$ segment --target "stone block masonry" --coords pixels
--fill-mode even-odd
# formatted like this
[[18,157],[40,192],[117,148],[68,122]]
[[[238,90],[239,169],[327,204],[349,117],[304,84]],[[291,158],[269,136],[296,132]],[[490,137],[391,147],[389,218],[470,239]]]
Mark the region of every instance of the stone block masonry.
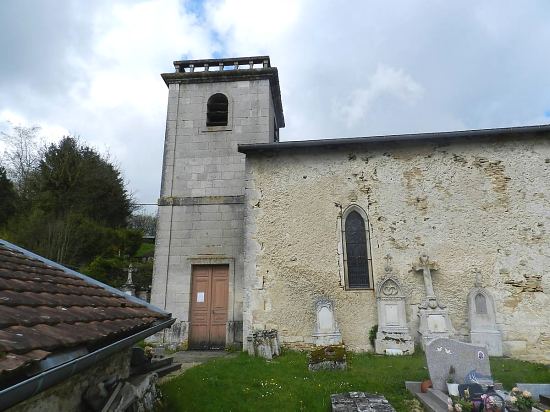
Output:
[[[169,89],[165,144],[151,302],[171,313],[178,319],[171,331],[164,334],[164,342],[185,347],[189,338],[190,324],[190,311],[193,265],[227,264],[229,268],[229,293],[226,345],[243,342],[242,333],[243,281],[244,184],[245,156],[236,150],[239,143],[269,143],[274,141],[278,127],[284,127],[276,69],[269,67],[269,58],[259,57],[229,62],[223,59],[215,60],[175,62],[176,73],[162,75]],[[207,126],[208,98],[219,93],[228,98],[227,125]]]

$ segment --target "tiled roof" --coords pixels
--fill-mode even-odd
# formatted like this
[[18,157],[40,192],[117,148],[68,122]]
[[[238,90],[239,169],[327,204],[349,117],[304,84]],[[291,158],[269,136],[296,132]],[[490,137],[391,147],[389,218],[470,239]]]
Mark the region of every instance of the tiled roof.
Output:
[[58,267],[49,265],[29,255],[0,243],[0,378],[20,370],[57,352],[70,348],[84,347],[92,350],[149,327],[157,321],[171,318],[169,314],[155,311],[99,285],[86,280]]

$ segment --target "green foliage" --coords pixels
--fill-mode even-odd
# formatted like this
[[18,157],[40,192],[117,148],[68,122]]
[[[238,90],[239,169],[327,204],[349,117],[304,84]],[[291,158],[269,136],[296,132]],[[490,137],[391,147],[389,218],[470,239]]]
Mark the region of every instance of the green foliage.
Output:
[[107,160],[90,147],[82,145],[74,137],[64,137],[59,143],[50,145],[46,151],[31,179],[31,197],[44,212],[58,216],[63,216],[73,213],[88,217],[92,220],[109,227],[124,227],[132,211],[131,199],[125,188],[120,172]]
[[550,382],[550,368],[546,365],[539,364],[513,359],[491,357],[490,360],[491,370],[496,381],[501,382],[506,389],[510,390],[515,387],[517,382],[544,383]]
[[[141,242],[141,235],[140,231],[124,228],[132,210],[132,203],[120,173],[115,166],[93,149],[80,143],[74,137],[64,137],[59,143],[51,145],[41,153],[38,161],[26,161],[25,173],[18,173],[22,180],[20,184],[21,190],[16,214],[9,219],[7,226],[7,237],[15,243],[58,262],[77,268],[91,263],[96,257],[109,258],[131,256],[139,249]],[[109,279],[116,279],[116,275],[109,275]]]
[[138,290],[146,290],[151,284],[152,279],[153,261],[142,262],[132,257],[110,256],[112,257],[96,256],[89,264],[85,265],[80,268],[81,272],[102,282],[118,288],[122,286],[126,281],[128,276],[127,269],[131,262],[136,271],[133,275],[133,283]]
[[456,411],[460,410],[462,412],[470,412],[474,409],[473,408],[472,400],[460,397],[455,396],[451,396],[453,410]]
[[142,243],[139,248],[135,253],[135,257],[142,258],[152,258],[154,255],[154,244],[152,243]]
[[10,217],[15,213],[17,196],[15,190],[14,185],[7,177],[6,169],[0,165],[0,228],[2,228],[7,222]]
[[330,410],[330,394],[352,391],[382,392],[399,411],[408,411],[405,401],[413,399],[404,386],[404,379],[421,380],[427,377],[427,372],[424,368],[424,358],[416,356],[404,357],[385,357],[368,354],[359,354],[347,353],[348,371],[322,371],[312,372],[308,370],[306,354],[287,350],[284,355],[269,362],[240,353],[238,357],[217,359],[189,370],[160,387],[164,396],[164,411],[260,411],[321,411]]
[[375,343],[376,337],[378,330],[378,324],[374,324],[369,331],[369,342],[370,342],[372,347],[374,348],[375,347]]
[[[146,289],[151,283],[152,263],[146,259],[139,258],[151,252],[147,246],[135,260],[134,256],[142,246],[142,229],[126,227],[134,207],[119,170],[109,159],[73,137],[63,137],[60,141],[41,150],[36,141],[39,128],[14,127],[12,133],[2,135],[8,148],[4,156],[5,163],[9,168],[8,172],[0,166],[0,229],[4,228],[1,235],[11,241],[48,258],[76,269],[80,269],[99,280],[114,286],[121,286],[127,278],[126,268],[133,260],[139,271],[133,278],[137,286]],[[154,216],[142,219],[150,226],[155,222]]]
[[[348,371],[328,371],[308,372],[306,354],[288,351],[284,355],[268,362],[260,358],[254,358],[242,353],[237,357],[216,359],[187,371],[183,374],[161,385],[163,396],[163,410],[170,411],[296,411],[300,410],[315,411],[330,411],[330,394],[351,391],[375,392],[383,394],[398,411],[411,412],[412,395],[405,389],[404,380],[421,381],[428,378],[424,354],[419,353],[409,356],[384,356],[348,353]],[[546,382],[550,380],[550,371],[546,366],[507,359],[498,358],[491,361],[496,381],[525,381],[524,377],[529,375],[529,382]]]

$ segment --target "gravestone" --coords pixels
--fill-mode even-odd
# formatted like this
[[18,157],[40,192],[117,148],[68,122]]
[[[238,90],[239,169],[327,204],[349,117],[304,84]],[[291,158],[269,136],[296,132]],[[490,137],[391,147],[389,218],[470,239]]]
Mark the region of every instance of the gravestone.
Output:
[[419,332],[423,349],[426,350],[427,343],[436,338],[447,338],[455,334],[446,306],[439,302],[437,298],[433,287],[431,271],[439,270],[436,262],[430,260],[427,255],[422,255],[417,263],[413,264],[413,271],[422,271],[423,275],[424,284],[426,291],[426,297],[423,303],[419,305],[419,309],[418,313],[419,319]]
[[414,341],[410,335],[406,319],[405,298],[399,280],[392,272],[391,263],[391,256],[387,254],[385,269],[386,274],[379,282],[376,290],[378,313],[378,330],[375,342],[375,352],[381,354],[410,354],[414,353]]
[[451,370],[455,382],[460,384],[469,383],[489,384],[493,382],[491,375],[488,352],[486,347],[470,344],[447,338],[436,338],[427,345],[426,352],[426,358],[431,381],[434,389],[446,391],[446,383]]
[[332,394],[331,397],[332,412],[395,412],[395,410],[383,395],[371,394],[364,392],[347,392],[349,393],[336,394]]
[[313,341],[314,345],[319,346],[338,345],[342,343],[342,337],[335,318],[334,311],[334,306],[332,301],[324,297],[320,297],[316,302],[316,322],[313,337]]
[[259,330],[254,332],[249,336],[247,338],[247,350],[249,355],[264,358],[268,360],[272,360],[272,358],[280,355],[280,346],[278,336],[278,331],[274,329],[269,330]]
[[476,275],[475,287],[471,289],[468,295],[469,320],[470,328],[470,337],[471,343],[478,345],[486,345],[490,356],[503,356],[502,345],[502,336],[496,325],[496,315],[493,297],[488,290],[482,287],[481,274],[479,271]]
[[126,269],[124,269],[128,274],[126,282],[121,286],[120,290],[127,294],[131,296],[135,296],[136,292],[136,289],[134,284],[133,283],[133,275],[136,271],[137,273],[137,268],[136,268],[130,263],[129,267]]

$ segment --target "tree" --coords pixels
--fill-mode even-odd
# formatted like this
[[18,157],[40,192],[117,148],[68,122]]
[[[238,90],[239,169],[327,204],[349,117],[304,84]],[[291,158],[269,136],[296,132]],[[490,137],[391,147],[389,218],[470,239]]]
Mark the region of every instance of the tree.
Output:
[[14,186],[13,184],[7,177],[6,169],[0,165],[0,228],[4,227],[8,220],[14,213],[16,209],[16,198],[17,198]]
[[27,127],[21,126],[13,126],[11,133],[0,132],[0,134],[7,147],[2,157],[9,176],[12,178],[19,193],[24,192],[24,186],[29,176],[35,169],[40,161],[41,149],[42,146],[40,137],[38,135],[41,128],[38,126]]
[[26,189],[25,202],[7,227],[13,241],[56,261],[77,267],[87,264],[98,256],[110,257],[117,256],[121,257],[135,253],[141,241],[141,234],[136,230],[130,230],[125,228],[133,207],[132,201],[119,170],[107,159],[88,146],[81,144],[75,137],[64,137],[59,143],[50,145],[43,153],[39,162],[32,171],[25,176],[23,185]]
[[82,215],[110,227],[124,227],[133,209],[131,198],[126,188],[120,172],[115,166],[90,147],[81,145],[75,137],[64,137],[59,143],[50,145],[44,155],[31,179],[32,196],[46,213],[52,213],[58,216],[66,216],[71,213]]
[[130,218],[129,223],[129,227],[142,231],[144,236],[155,236],[156,232],[157,217],[149,214],[140,213],[138,214],[133,214]]

